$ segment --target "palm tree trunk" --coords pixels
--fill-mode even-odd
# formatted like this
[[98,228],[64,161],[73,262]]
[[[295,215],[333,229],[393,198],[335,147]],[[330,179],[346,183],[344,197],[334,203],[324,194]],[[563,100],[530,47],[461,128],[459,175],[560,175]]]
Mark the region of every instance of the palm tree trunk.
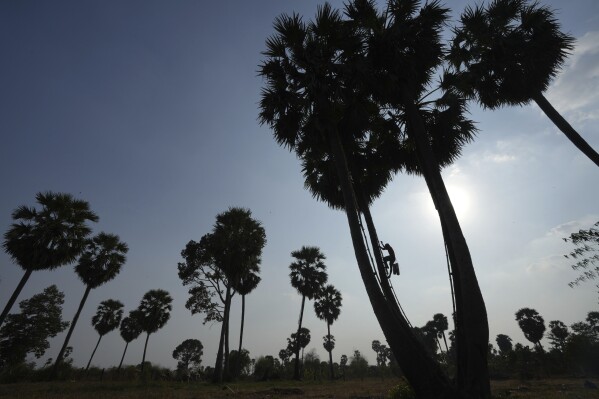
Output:
[[227,381],[230,379],[229,366],[229,355],[230,351],[229,347],[230,323],[229,325],[230,312],[228,316],[227,315],[225,334],[225,342],[224,359],[224,363],[223,372],[224,380]]
[[356,199],[349,174],[347,163],[336,127],[330,127],[329,132],[329,140],[336,169],[339,179],[345,204],[345,209],[357,263],[368,295],[375,314],[387,341],[407,378],[419,398],[455,398],[455,392],[451,384],[437,363],[430,358],[421,343],[417,341],[406,322],[397,316],[387,302],[372,271],[360,229]]
[[58,367],[61,362],[71,337],[83,307],[91,290],[91,286],[86,286],[85,292],[74,317],[72,321],[68,332],[64,342],[54,364],[53,369],[51,375],[51,379],[53,379],[57,376]]
[[142,375],[143,375],[145,364],[145,360],[146,356],[147,346],[150,334],[148,331],[147,336],[145,342],[143,354],[142,358],[141,371]]
[[223,319],[221,329],[221,333],[215,366],[214,373],[212,381],[214,383],[221,383],[223,376],[223,357],[225,338],[229,309],[231,293],[231,289],[228,285],[226,292],[224,308],[223,313]]
[[[299,381],[300,377],[300,365],[299,358],[300,348],[299,341],[300,331],[302,326],[303,314],[305,303],[305,294],[302,298],[300,314],[299,318],[298,327],[296,338],[296,351],[295,356],[296,354],[294,365],[294,379]],[[302,359],[303,361],[303,354]]]
[[[490,397],[490,390],[487,357],[489,335],[487,315],[484,300],[476,276],[467,244],[441,175],[439,165],[430,146],[423,121],[414,102],[406,101],[406,107],[409,119],[409,132],[413,135],[422,172],[439,215],[453,270],[456,293],[456,300],[458,325],[456,329],[457,333],[458,366],[463,366],[463,374],[458,369],[458,388],[473,397],[485,398]],[[458,363],[461,357],[463,363]],[[458,356],[461,351],[462,357]]]
[[123,362],[128,346],[129,342],[126,342],[126,345],[121,359],[118,367],[117,371],[119,374],[122,367]]
[[566,136],[575,146],[593,162],[599,167],[599,155],[561,115],[541,93],[540,93],[532,97],[537,104],[549,118]]
[[239,345],[237,357],[237,361],[235,366],[236,376],[240,376],[241,372],[240,368],[241,362],[241,355],[243,336],[244,325],[245,303],[245,295],[242,295],[242,306],[241,319],[240,332]]
[[0,317],[0,325],[1,327],[5,319],[15,302],[23,288],[33,271],[33,269],[28,269],[20,281],[1,314]]
[[102,335],[100,335],[96,345],[92,353],[85,370],[87,373],[87,371],[89,368],[92,360],[98,347],[100,342],[102,338]]
[[[334,380],[335,379],[334,374],[333,362],[332,355],[332,349],[330,349],[329,352],[329,360],[330,376],[331,380]],[[329,345],[329,348],[331,348],[331,340],[330,327],[330,323],[327,322],[327,330],[328,332],[327,337]]]

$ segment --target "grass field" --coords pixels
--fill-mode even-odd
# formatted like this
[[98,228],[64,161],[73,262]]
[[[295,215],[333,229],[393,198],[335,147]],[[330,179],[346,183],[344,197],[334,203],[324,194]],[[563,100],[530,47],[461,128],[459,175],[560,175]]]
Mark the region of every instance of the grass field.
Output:
[[[77,398],[128,399],[133,398],[148,399],[157,398],[180,399],[239,398],[249,399],[340,398],[347,399],[386,398],[388,390],[398,383],[398,379],[367,379],[363,381],[309,382],[270,382],[256,383],[252,382],[234,383],[224,386],[216,386],[205,383],[152,382],[148,383],[114,382],[86,382],[24,383],[0,385],[0,397],[5,398],[33,399],[60,398],[73,399]],[[512,380],[492,382],[494,398],[531,398],[546,399],[569,398],[576,399],[599,398],[599,390],[584,388],[584,379],[553,379],[552,380],[518,381]]]

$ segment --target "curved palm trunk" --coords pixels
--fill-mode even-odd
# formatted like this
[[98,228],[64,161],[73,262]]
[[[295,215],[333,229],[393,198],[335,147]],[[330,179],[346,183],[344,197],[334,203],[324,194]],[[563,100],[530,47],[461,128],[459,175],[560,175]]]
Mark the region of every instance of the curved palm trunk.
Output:
[[223,374],[223,357],[225,338],[227,326],[227,322],[229,314],[229,310],[231,299],[231,289],[229,285],[226,291],[225,301],[225,305],[223,313],[223,319],[221,329],[221,334],[219,344],[219,348],[217,354],[217,358],[215,364],[214,374],[212,380],[213,383],[218,383],[222,382]]
[[[331,380],[334,380],[335,379],[334,372],[332,354],[332,350],[333,349],[329,350],[329,360],[330,376]],[[329,348],[330,348],[331,338],[330,327],[330,323],[327,322],[327,332],[328,332],[327,336],[329,344]]]
[[419,398],[456,398],[456,393],[451,384],[438,365],[427,355],[426,351],[420,343],[414,336],[405,320],[398,317],[387,301],[380,289],[371,267],[361,233],[356,205],[356,199],[350,179],[348,166],[336,128],[332,128],[329,132],[329,137],[333,158],[343,194],[350,232],[357,262],[368,295],[375,314],[387,341],[407,378]]
[[409,117],[409,126],[414,138],[422,172],[439,215],[445,240],[447,244],[453,272],[456,295],[457,318],[458,382],[459,389],[474,397],[486,398],[490,396],[490,389],[487,359],[489,333],[486,309],[474,269],[468,247],[449,196],[441,176],[440,169],[428,141],[425,128],[418,109],[414,102],[407,101],[406,109]]
[[241,372],[240,368],[241,362],[241,355],[243,336],[244,325],[245,303],[245,295],[242,295],[242,308],[241,317],[240,334],[238,351],[236,365],[235,364],[235,369],[237,376],[240,376]]
[[0,316],[0,325],[1,327],[5,319],[15,302],[23,288],[33,271],[32,269],[28,269],[20,281],[5,307]]
[[128,346],[129,342],[126,342],[126,345],[123,353],[118,367],[117,371],[119,374],[122,367],[123,362]]
[[533,99],[537,104],[549,118],[566,136],[575,146],[593,162],[599,167],[599,155],[561,115],[541,93],[540,93],[533,97]]
[[149,339],[150,333],[147,333],[147,336],[145,342],[143,354],[142,358],[141,371],[142,375],[143,375],[145,364],[145,362],[147,347]]
[[447,343],[446,336],[443,330],[442,334],[444,342],[444,344],[446,348],[446,353],[448,353],[449,352]]
[[68,332],[64,342],[54,364],[52,373],[51,374],[51,379],[55,378],[57,374],[59,364],[62,362],[63,358],[65,352],[79,317],[83,307],[91,290],[91,286],[86,286],[86,289],[75,315],[72,321]]
[[[296,355],[294,363],[294,379],[299,380],[300,378],[300,364],[299,357],[300,351],[299,340],[300,332],[302,325],[303,315],[305,303],[305,294],[302,298],[301,309],[300,313],[297,333],[296,338],[296,351],[295,355]],[[303,360],[303,350],[302,352],[302,362]]]
[[103,336],[101,335],[100,335],[96,345],[92,353],[85,370],[87,373],[87,371],[89,368],[92,360],[95,354],[98,347]]

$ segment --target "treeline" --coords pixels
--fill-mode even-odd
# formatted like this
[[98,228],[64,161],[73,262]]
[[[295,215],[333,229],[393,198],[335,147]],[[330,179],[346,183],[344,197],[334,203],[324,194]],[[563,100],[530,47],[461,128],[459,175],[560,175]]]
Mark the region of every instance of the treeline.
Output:
[[[0,315],[0,381],[12,381],[27,378],[60,379],[71,378],[73,372],[70,341],[82,310],[91,291],[114,279],[120,272],[126,261],[128,246],[116,235],[103,232],[91,237],[92,230],[88,223],[100,220],[86,201],[76,199],[70,194],[48,192],[36,194],[37,207],[20,206],[12,212],[13,223],[4,235],[3,248],[12,259],[25,273]],[[109,299],[100,302],[91,323],[98,334],[98,339],[85,369],[86,374],[103,336],[118,328],[126,344],[118,369],[120,371],[128,345],[142,333],[146,334],[143,356],[140,369],[143,374],[149,336],[164,326],[170,317],[172,299],[168,292],[160,289],[148,290],[141,300],[139,306],[123,318],[124,306],[119,300]],[[74,271],[84,285],[83,295],[71,321],[63,321],[64,293],[52,284],[41,292],[19,303],[20,312],[9,313],[32,273],[39,270],[52,270],[68,264],[74,264]],[[42,368],[34,373],[35,363],[27,363],[26,359],[30,354],[39,360],[49,348],[49,340],[68,328],[68,332],[55,360],[50,358]]]

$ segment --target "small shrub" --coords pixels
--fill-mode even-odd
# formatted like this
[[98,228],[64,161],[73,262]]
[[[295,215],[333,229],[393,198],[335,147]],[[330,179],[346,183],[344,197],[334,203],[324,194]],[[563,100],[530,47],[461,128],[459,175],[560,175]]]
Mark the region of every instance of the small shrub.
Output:
[[388,399],[416,399],[414,391],[405,378],[402,378],[400,383],[389,390],[388,395]]

